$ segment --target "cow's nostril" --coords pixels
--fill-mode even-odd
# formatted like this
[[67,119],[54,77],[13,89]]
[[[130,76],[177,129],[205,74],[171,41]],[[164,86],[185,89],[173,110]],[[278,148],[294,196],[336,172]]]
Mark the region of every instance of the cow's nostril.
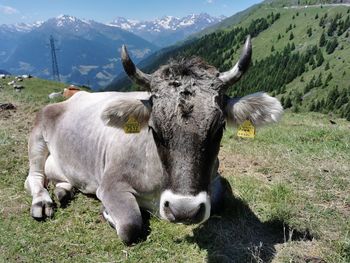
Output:
[[164,207],[168,208],[169,206],[169,201],[165,201],[164,203]]

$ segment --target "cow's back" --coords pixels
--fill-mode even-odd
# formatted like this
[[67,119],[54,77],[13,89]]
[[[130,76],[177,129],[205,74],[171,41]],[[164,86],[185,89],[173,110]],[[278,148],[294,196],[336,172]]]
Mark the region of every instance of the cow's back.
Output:
[[[133,98],[142,99],[147,98],[148,94],[144,92],[122,93],[113,92],[97,93],[78,92],[71,98],[64,102],[47,106],[43,111],[43,122],[45,125],[44,137],[48,144],[49,151],[61,171],[76,188],[86,193],[95,193],[101,181],[103,176],[107,170],[120,180],[119,176],[129,176],[128,180],[134,181],[139,191],[146,192],[151,190],[152,186],[147,178],[147,170],[150,170],[146,163],[147,150],[146,148],[154,144],[147,129],[143,129],[139,134],[125,134],[123,130],[108,126],[102,121],[101,116],[103,110],[108,103],[117,99],[128,98]],[[131,168],[133,170],[132,174],[128,173]]]

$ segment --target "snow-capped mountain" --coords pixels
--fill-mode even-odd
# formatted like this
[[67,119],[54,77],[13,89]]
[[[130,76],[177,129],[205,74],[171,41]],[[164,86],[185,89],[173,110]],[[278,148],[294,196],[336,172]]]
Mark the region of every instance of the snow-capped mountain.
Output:
[[27,23],[22,23],[10,25],[5,24],[1,25],[0,26],[0,63],[6,60],[10,55],[14,51],[16,44],[21,36],[29,32],[35,28],[41,25],[42,22],[36,22],[31,24]]
[[213,17],[205,13],[193,14],[180,18],[172,16],[167,16],[151,21],[141,21],[123,18],[124,17],[118,17],[108,25],[115,26],[133,33],[159,46],[165,46],[173,44],[184,39],[191,34],[198,32],[209,26],[213,25],[223,20],[226,17]]
[[[150,54],[158,48],[149,42],[131,33],[119,28],[100,23],[90,20],[89,21],[66,15],[61,15],[55,18],[52,18],[29,29],[24,30],[25,26],[6,26],[17,33],[18,36],[13,40],[11,49],[0,44],[0,68],[4,68],[14,74],[30,74],[47,79],[51,79],[51,55],[49,45],[49,39],[51,35],[54,37],[56,48],[59,50],[56,52],[61,79],[66,82],[72,83],[89,85],[97,89],[107,84],[123,70],[120,61],[120,49],[123,44],[127,45],[130,53],[136,63]],[[0,43],[5,42],[1,39],[15,34],[6,33],[2,35],[0,29]]]
[[189,35],[199,31],[210,25],[221,21],[222,17],[218,18],[212,17],[206,14],[199,15],[191,15],[181,18],[168,16],[152,21],[139,21],[123,18],[119,18],[108,25],[91,20],[85,20],[67,15],[61,15],[43,22],[38,22],[30,24],[0,25],[0,67],[9,71],[14,74],[31,74],[42,78],[51,79],[52,65],[49,41],[51,34],[54,38],[57,51],[57,57],[61,80],[68,83],[83,84],[91,86],[96,90],[110,83],[123,70],[120,61],[120,49],[123,44],[127,44],[129,52],[136,64],[163,46],[169,45],[184,39]]
[[38,22],[30,23],[24,23],[10,24],[6,24],[0,25],[0,32],[10,32],[15,33],[13,32],[22,33],[20,32],[24,33],[28,32],[42,25],[43,22],[41,21],[36,21]]

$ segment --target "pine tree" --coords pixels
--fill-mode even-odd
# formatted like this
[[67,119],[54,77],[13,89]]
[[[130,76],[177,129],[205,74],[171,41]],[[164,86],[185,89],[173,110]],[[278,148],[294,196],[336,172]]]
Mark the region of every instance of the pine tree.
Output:
[[274,44],[273,46],[272,44],[271,51],[272,52],[276,51],[275,50]]
[[329,27],[327,31],[328,36],[333,36],[334,33],[337,28],[337,21],[336,19],[332,19]]
[[315,104],[316,103],[312,102],[311,103],[309,106],[309,111],[313,111],[311,112],[315,111]]
[[324,28],[325,26],[325,22],[326,24],[325,19],[323,16],[320,20],[319,25],[320,27]]
[[283,95],[280,100],[280,102],[283,106],[284,105],[285,99]]
[[325,66],[325,71],[329,70],[330,68],[330,67],[328,60]]
[[331,81],[333,78],[333,76],[331,72],[327,75],[325,82],[325,86],[327,86],[330,80]]
[[316,66],[318,67],[322,65],[324,61],[324,58],[321,50],[319,48],[318,51],[316,55],[316,59],[317,63],[316,61]]
[[310,90],[315,87],[315,81],[316,79],[314,74],[313,76],[309,82],[308,85]]
[[295,50],[296,47],[295,46],[294,42],[291,44],[291,48],[290,46],[291,51]]
[[344,105],[347,103],[348,103],[348,98],[345,92],[342,92],[337,99],[335,103],[335,109],[339,109]]
[[309,38],[310,37],[312,36],[312,29],[310,26],[307,30],[307,34]]
[[293,32],[291,32],[289,38],[289,40],[293,40],[294,39],[294,35]]
[[306,94],[311,90],[310,87],[310,86],[308,83],[304,88],[303,93]]
[[314,105],[314,110],[315,112],[319,112],[321,107],[321,104],[317,99]]
[[318,87],[322,86],[322,73],[320,73],[318,77],[314,83],[315,88],[316,87]]
[[285,99],[284,104],[285,105],[283,105],[285,109],[287,109],[291,107],[292,107],[292,102],[289,96]]
[[326,51],[328,54],[332,54],[335,50],[337,48],[338,44],[337,38],[333,38],[333,40],[329,41],[326,46]]
[[315,17],[315,19],[316,21],[319,17],[318,12]]
[[348,105],[347,110],[345,113],[345,117],[347,121],[350,121],[350,108]]
[[319,46],[322,47],[324,47],[326,44],[327,43],[325,34],[324,31],[321,35],[319,42]]
[[332,89],[331,90],[328,95],[326,101],[326,106],[328,110],[334,110],[335,108],[336,100],[338,99],[339,95],[338,87],[337,86]]
[[291,24],[287,27],[286,32],[286,33],[290,31],[291,29],[292,31],[292,24]]
[[308,60],[310,66],[312,66],[316,64],[316,63],[313,56],[310,56],[309,62]]
[[294,101],[293,105],[301,104],[302,100],[302,93],[298,92],[300,91],[295,91],[294,93],[294,97],[293,101]]

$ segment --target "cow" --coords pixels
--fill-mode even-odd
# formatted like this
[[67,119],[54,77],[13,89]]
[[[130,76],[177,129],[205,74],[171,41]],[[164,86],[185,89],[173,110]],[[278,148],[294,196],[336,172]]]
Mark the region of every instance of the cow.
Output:
[[[55,184],[54,194],[60,202],[71,198],[74,189],[87,194],[95,194],[103,206],[103,216],[115,229],[121,240],[128,245],[139,241],[143,224],[141,209],[149,211],[163,219],[173,223],[195,224],[202,223],[208,219],[212,211],[221,202],[225,187],[218,172],[218,155],[221,141],[226,123],[238,125],[249,119],[255,126],[277,122],[283,111],[279,101],[265,93],[256,93],[240,98],[231,98],[225,94],[227,88],[239,80],[250,64],[252,51],[251,40],[248,36],[239,60],[235,66],[226,72],[221,73],[215,68],[197,57],[175,61],[161,67],[152,74],[147,74],[138,69],[129,57],[126,47],[122,46],[122,64],[127,75],[138,85],[146,90],[141,92],[115,92],[95,93],[79,92],[66,101],[44,107],[39,113],[29,139],[29,157],[30,169],[24,186],[32,194],[31,216],[37,219],[42,219],[53,215],[53,202],[46,187],[49,180]],[[130,121],[136,126],[130,134],[126,128]]]
[[73,86],[75,85],[70,85],[69,87],[64,89],[63,93],[63,97],[65,98],[69,98],[75,94],[76,93],[82,90],[78,89],[80,88]]

